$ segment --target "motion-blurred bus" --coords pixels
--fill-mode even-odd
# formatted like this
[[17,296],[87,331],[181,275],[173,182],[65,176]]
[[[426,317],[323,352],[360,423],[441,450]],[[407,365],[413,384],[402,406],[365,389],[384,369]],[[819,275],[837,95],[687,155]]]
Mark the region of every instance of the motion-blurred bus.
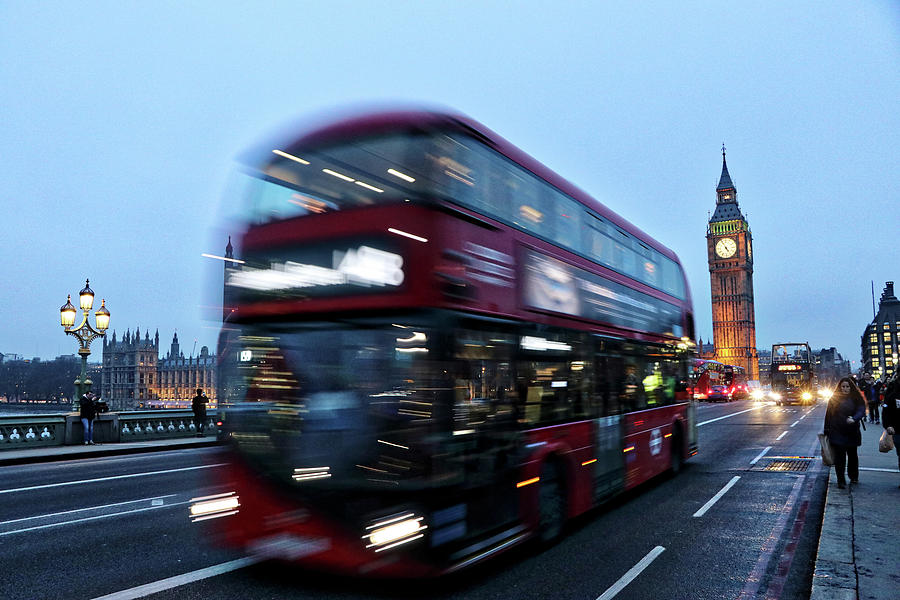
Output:
[[417,110],[374,113],[336,120],[295,134],[250,157],[245,164],[242,230],[225,268],[226,318],[220,340],[219,399],[229,405],[222,426],[232,460],[222,474],[223,494],[197,500],[191,509],[195,519],[220,518],[222,542],[262,555],[297,561],[315,568],[365,575],[422,576],[465,568],[530,539],[552,541],[560,535],[567,521],[614,495],[679,466],[697,451],[696,409],[688,391],[693,317],[689,288],[677,255],[482,125],[462,115]]

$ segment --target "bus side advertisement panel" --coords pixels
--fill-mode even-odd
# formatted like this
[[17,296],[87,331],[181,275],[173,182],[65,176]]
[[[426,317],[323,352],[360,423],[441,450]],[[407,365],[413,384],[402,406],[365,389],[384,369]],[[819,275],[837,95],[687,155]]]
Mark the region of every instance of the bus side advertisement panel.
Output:
[[635,330],[678,337],[682,336],[681,311],[677,306],[534,251],[524,248],[522,269],[523,303],[530,308],[576,316]]

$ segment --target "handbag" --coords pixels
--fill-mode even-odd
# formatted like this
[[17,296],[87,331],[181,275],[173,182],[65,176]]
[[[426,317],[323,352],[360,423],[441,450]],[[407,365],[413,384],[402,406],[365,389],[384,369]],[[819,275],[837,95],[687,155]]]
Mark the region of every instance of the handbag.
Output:
[[887,430],[884,430],[879,440],[878,447],[880,452],[885,453],[892,451],[894,447],[893,435],[888,434]]
[[833,450],[827,435],[819,432],[818,437],[821,448],[822,461],[825,466],[832,466],[834,463],[834,457]]

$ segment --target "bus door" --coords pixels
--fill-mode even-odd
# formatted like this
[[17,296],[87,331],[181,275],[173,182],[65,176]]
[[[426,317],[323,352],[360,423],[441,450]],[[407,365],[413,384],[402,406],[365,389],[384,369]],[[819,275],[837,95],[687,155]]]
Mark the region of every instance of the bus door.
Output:
[[621,357],[615,356],[596,355],[594,361],[594,370],[597,380],[596,390],[599,397],[598,416],[595,420],[595,455],[597,460],[594,466],[595,497],[598,501],[624,489],[624,460],[622,451],[624,430],[622,415],[623,409],[622,405],[623,399],[618,389],[615,374],[625,370]]
[[469,531],[483,531],[516,518],[518,514],[515,491],[520,437],[514,411],[516,402],[511,362],[516,340],[514,336],[494,332],[471,329],[458,329],[453,342],[456,347],[452,361],[448,368],[452,375],[452,444],[460,462],[463,486],[467,491]]

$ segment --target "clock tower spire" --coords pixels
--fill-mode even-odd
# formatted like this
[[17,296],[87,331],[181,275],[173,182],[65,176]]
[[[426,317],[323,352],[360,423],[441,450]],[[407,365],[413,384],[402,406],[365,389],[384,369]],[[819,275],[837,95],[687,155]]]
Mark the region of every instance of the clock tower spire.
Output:
[[723,162],[720,178],[716,190],[716,208],[708,223],[707,234],[708,261],[710,274],[713,326],[713,338],[716,360],[722,363],[744,367],[749,380],[759,380],[755,332],[753,281],[752,235],[748,223],[738,205],[736,188],[728,171],[724,143],[722,149]]

